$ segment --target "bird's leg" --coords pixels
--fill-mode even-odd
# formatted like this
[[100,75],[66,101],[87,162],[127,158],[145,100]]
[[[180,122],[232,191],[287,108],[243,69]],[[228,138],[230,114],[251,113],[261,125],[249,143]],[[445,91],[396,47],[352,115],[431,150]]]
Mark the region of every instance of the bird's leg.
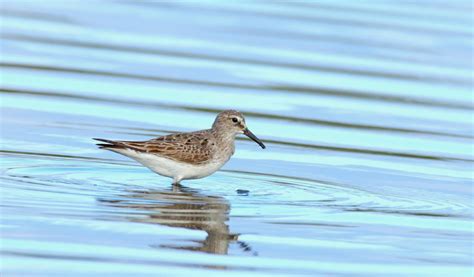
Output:
[[180,183],[181,178],[178,177],[174,177],[173,180],[172,187],[172,191],[175,192],[179,192],[181,191],[181,187],[182,187]]
[[171,184],[176,185],[181,185],[180,182],[182,179],[182,177],[174,177],[173,179],[173,183]]
[[172,185],[172,192],[177,193],[181,192],[181,186],[178,182],[178,184],[174,183]]

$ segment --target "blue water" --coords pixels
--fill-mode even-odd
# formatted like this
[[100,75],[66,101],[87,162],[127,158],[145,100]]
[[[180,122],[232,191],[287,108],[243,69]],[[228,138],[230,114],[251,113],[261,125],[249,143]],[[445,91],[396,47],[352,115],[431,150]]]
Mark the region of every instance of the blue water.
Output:
[[[278,276],[473,276],[473,234],[473,58],[472,3],[468,1],[358,1],[242,2],[74,1],[2,1],[1,8],[0,90],[1,94],[1,175],[0,272],[7,276],[149,275],[172,276]],[[218,112],[231,108],[244,112],[250,129],[268,145],[265,150],[246,138],[239,138],[235,155],[223,169],[208,178],[183,182],[183,188],[171,187],[170,180],[156,175],[125,157],[95,148],[92,137],[128,140],[143,140],[170,133],[209,128]]]

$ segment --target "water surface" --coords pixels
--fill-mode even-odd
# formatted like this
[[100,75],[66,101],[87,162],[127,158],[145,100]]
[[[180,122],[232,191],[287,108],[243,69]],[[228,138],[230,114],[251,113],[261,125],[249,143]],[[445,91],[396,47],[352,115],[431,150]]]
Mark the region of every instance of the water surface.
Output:
[[[107,1],[6,1],[1,4],[1,179],[1,272],[7,275],[141,275],[186,276],[190,274],[212,276],[232,275],[259,276],[291,275],[422,276],[471,276],[473,263],[473,190],[472,8],[470,1],[320,1],[304,2],[165,2]],[[265,151],[246,138],[239,138],[235,155],[222,170],[205,179],[184,182],[182,187],[171,187],[170,180],[156,175],[127,158],[95,148],[92,137],[129,140],[141,140],[170,133],[208,128],[219,111],[231,108],[244,112],[250,129],[267,144]]]

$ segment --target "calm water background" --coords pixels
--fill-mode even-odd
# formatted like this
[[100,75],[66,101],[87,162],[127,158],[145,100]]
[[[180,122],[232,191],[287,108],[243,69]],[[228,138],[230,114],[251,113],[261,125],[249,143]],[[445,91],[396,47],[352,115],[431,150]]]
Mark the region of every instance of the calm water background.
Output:
[[[382,1],[219,2],[56,1],[3,1],[1,5],[1,243],[1,272],[7,275],[124,275],[139,274],[229,276],[323,275],[472,276],[473,262],[473,99],[472,90],[473,58],[472,3],[468,1]],[[185,182],[182,189],[172,189],[169,179],[156,175],[127,158],[95,148],[92,137],[141,140],[170,133],[208,128],[219,111],[230,108],[245,112],[250,129],[269,146],[265,151],[244,137],[238,140],[236,155],[221,171],[205,179]],[[245,195],[236,190],[249,190]]]

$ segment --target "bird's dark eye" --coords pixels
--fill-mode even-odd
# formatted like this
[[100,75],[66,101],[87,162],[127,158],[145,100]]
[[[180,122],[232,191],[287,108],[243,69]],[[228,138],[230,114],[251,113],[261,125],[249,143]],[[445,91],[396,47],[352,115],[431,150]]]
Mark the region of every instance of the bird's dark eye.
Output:
[[235,123],[239,122],[238,121],[238,119],[234,117],[233,119],[232,117],[232,121]]

